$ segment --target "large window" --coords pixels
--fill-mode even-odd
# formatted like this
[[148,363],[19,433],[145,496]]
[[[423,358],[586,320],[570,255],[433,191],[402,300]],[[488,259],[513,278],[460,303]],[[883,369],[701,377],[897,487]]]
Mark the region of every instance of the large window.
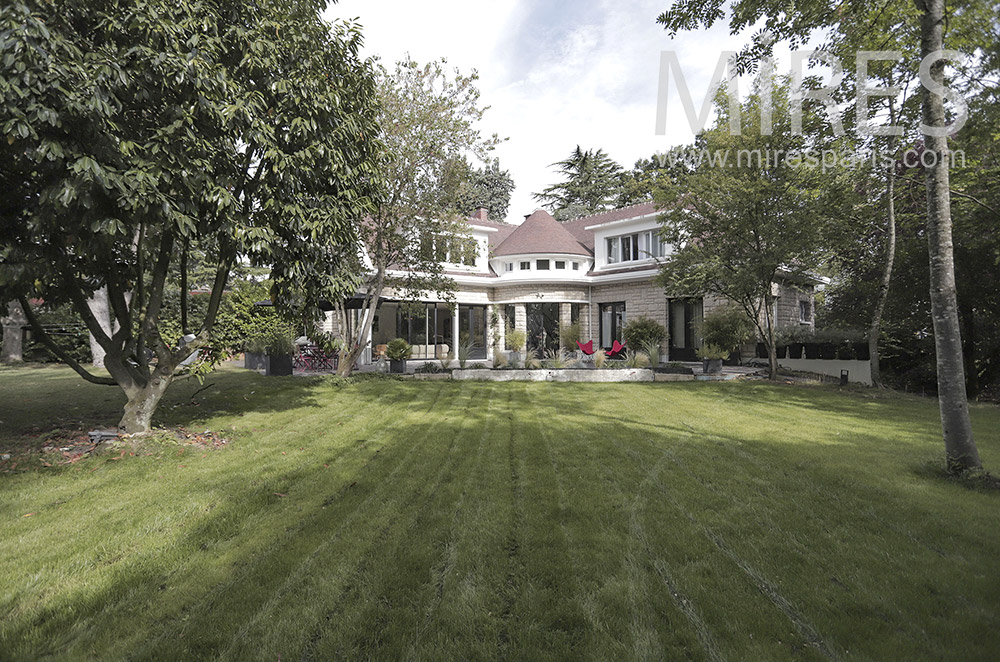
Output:
[[600,304],[600,340],[602,348],[609,349],[612,347],[615,340],[621,342],[623,338],[622,331],[625,324],[625,302],[610,303]]
[[609,264],[643,260],[665,256],[665,243],[660,239],[658,231],[652,230],[609,238],[606,240],[607,254],[607,260]]

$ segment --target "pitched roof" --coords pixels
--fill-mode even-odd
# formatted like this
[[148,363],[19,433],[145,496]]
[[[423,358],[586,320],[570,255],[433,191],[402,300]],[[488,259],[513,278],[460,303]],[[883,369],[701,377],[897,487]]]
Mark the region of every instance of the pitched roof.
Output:
[[592,252],[570,231],[544,210],[537,210],[530,215],[505,238],[497,246],[493,254],[497,256],[544,253],[564,254],[590,256]]

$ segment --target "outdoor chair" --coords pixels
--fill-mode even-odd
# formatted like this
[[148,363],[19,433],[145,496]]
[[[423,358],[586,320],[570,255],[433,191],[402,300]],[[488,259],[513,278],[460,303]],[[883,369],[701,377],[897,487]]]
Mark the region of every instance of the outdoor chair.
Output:
[[586,344],[576,341],[576,343],[579,349],[584,355],[588,356],[592,356],[595,351],[593,347],[593,340],[589,340]]
[[619,342],[616,339],[613,343],[611,350],[607,354],[607,358],[612,359],[618,358],[625,350],[626,348],[625,344]]

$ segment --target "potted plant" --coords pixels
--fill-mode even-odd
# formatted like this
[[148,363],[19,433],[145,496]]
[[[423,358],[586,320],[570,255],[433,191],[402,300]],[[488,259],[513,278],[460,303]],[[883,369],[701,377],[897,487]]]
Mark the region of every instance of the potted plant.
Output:
[[506,345],[510,353],[510,362],[513,364],[519,363],[521,360],[520,352],[524,349],[526,341],[526,335],[524,331],[513,329],[506,334]]
[[697,350],[697,356],[703,360],[703,374],[720,374],[722,371],[723,360],[728,357],[730,352],[717,345],[707,344]]
[[266,362],[265,358],[266,348],[266,340],[261,337],[254,337],[246,343],[244,354],[244,368],[251,370],[262,370],[266,368]]
[[405,372],[407,359],[409,359],[412,353],[412,348],[406,341],[401,338],[396,338],[388,343],[386,349],[386,355],[390,362],[390,373],[401,374]]
[[[741,362],[740,349],[742,345],[752,340],[754,336],[754,326],[742,310],[732,305],[728,305],[714,311],[705,317],[701,325],[701,333],[703,342],[707,345],[712,345],[720,348],[726,352],[722,359],[729,359],[731,355],[735,355],[735,360],[737,364]],[[763,349],[766,358],[766,346],[758,348],[758,353]]]
[[265,376],[290,376],[293,372],[294,339],[290,331],[280,326],[272,330],[267,340],[267,348],[265,366]]

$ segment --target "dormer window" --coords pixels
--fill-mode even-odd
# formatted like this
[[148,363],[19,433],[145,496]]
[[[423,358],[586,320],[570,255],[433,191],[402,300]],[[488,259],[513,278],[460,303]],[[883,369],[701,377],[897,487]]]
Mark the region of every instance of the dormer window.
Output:
[[555,261],[555,269],[560,270],[564,270],[566,265],[565,261]]
[[656,230],[608,238],[606,242],[608,264],[644,260],[661,257],[665,254],[665,247]]
[[513,271],[514,267],[513,263],[505,263],[505,272],[509,272]]
[[520,262],[520,270],[524,271],[526,270],[530,270],[530,262],[528,261],[524,261]]
[[574,262],[576,261],[572,262],[572,270],[579,270],[579,262]]
[[536,268],[539,270],[549,270],[550,266],[550,261],[547,259],[540,259],[536,261]]

